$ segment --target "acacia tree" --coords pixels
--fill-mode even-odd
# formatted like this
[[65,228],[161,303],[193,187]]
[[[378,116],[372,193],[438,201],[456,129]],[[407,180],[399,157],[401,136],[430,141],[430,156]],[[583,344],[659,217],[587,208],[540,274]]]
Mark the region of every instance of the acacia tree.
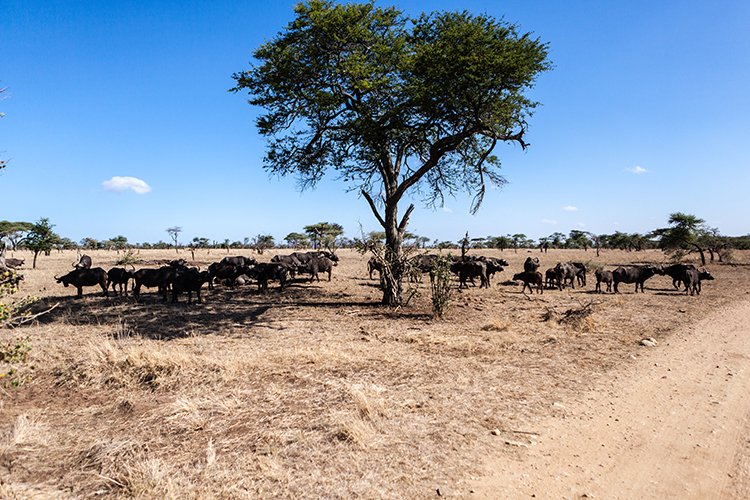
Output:
[[4,220],[0,222],[0,243],[4,244],[4,240],[7,240],[10,244],[13,251],[17,250],[18,245],[23,239],[28,231],[30,231],[33,226],[33,224],[29,222],[25,222],[21,221],[15,222]]
[[309,240],[307,236],[301,233],[295,232],[291,232],[286,236],[284,237],[284,241],[286,241],[288,247],[293,248],[306,248],[309,244]]
[[178,226],[174,226],[174,227],[167,228],[166,231],[170,236],[174,244],[175,251],[178,252],[178,239],[179,235],[182,231],[182,228]]
[[402,242],[414,204],[410,204],[400,217],[399,206],[407,193],[417,192],[428,206],[442,206],[444,195],[464,190],[474,195],[471,212],[478,210],[488,184],[502,185],[505,181],[498,173],[500,161],[493,153],[498,143],[511,142],[526,148],[527,120],[537,104],[524,95],[541,72],[550,68],[547,45],[509,23],[484,15],[473,16],[467,12],[439,12],[410,19],[395,8],[379,8],[372,3],[339,5],[327,0],[313,0],[295,6],[296,17],[282,32],[253,52],[256,62],[249,70],[233,74],[236,84],[232,91],[248,91],[251,103],[266,110],[257,120],[258,131],[267,138],[266,170],[276,174],[298,174],[302,189],[315,185],[330,167],[362,194],[386,234],[386,264],[392,268],[383,284],[383,303],[400,305],[404,270]]
[[658,229],[654,231],[654,235],[659,236],[659,247],[666,253],[672,255],[673,258],[679,259],[691,252],[697,251],[700,256],[702,265],[706,264],[705,253],[706,249],[704,246],[702,238],[707,230],[704,224],[704,220],[699,218],[694,215],[679,212],[670,214],[668,221],[670,227]]
[[337,238],[343,234],[344,230],[341,224],[325,222],[320,222],[315,224],[309,225],[303,228],[314,248],[326,248],[333,252],[336,248]]
[[54,226],[50,223],[48,218],[41,218],[37,223],[33,224],[23,242],[24,246],[33,252],[33,261],[32,268],[35,269],[39,253],[44,252],[46,255],[50,253],[54,245],[60,241],[60,237],[52,230]]
[[249,241],[250,246],[259,254],[263,254],[265,250],[273,248],[275,245],[274,237],[272,235],[268,235],[258,234]]

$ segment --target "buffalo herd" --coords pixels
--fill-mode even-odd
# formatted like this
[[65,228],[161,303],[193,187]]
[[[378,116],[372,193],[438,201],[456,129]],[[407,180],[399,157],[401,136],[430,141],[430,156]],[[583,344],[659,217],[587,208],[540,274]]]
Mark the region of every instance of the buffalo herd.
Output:
[[[82,296],[84,286],[99,286],[106,297],[111,289],[114,294],[126,295],[132,279],[132,296],[140,300],[142,288],[156,288],[163,301],[167,301],[169,291],[174,303],[182,292],[187,294],[189,304],[195,292],[197,302],[201,303],[201,289],[205,283],[212,290],[217,282],[231,287],[255,282],[261,292],[266,292],[270,281],[278,282],[280,291],[299,275],[309,275],[309,281],[320,281],[320,273],[326,274],[330,282],[333,268],[339,261],[334,253],[326,251],[309,251],[274,256],[268,263],[260,263],[252,258],[240,256],[223,258],[220,262],[211,263],[205,271],[192,267],[183,259],[174,260],[158,268],[128,269],[117,266],[107,271],[99,267],[92,268],[92,259],[85,254],[73,265],[74,270],[63,276],[54,278],[59,283],[76,287],[78,297]],[[602,283],[608,292],[620,293],[619,284],[635,284],[635,292],[644,292],[644,282],[655,275],[668,275],[677,291],[684,284],[686,294],[701,294],[701,281],[715,279],[709,271],[682,263],[665,266],[646,265],[638,266],[620,266],[613,270],[596,269],[594,273],[596,280],[595,292],[603,294]],[[522,293],[536,291],[541,294],[545,288],[562,290],[568,286],[573,289],[586,286],[587,266],[580,262],[561,262],[541,273],[539,257],[528,257],[524,262],[523,271],[513,275],[513,282],[523,282]],[[447,257],[447,267],[458,279],[459,289],[479,284],[479,288],[489,288],[493,276],[510,265],[503,259],[480,256]],[[436,263],[440,256],[436,254],[421,254],[405,262],[406,276],[413,281],[421,280],[422,274],[429,274],[432,281]],[[370,279],[377,270],[383,280],[383,261],[373,257],[366,263]]]
[[312,252],[297,252],[287,255],[274,256],[269,263],[258,263],[255,259],[241,256],[228,257],[209,265],[207,271],[192,267],[183,259],[177,259],[157,268],[127,269],[123,267],[115,267],[107,271],[99,267],[92,268],[92,259],[85,254],[73,265],[74,270],[60,277],[55,277],[57,283],[77,288],[77,297],[83,296],[83,287],[100,285],[104,296],[108,296],[110,288],[114,294],[127,295],[128,285],[132,279],[132,294],[135,299],[140,299],[142,288],[156,288],[163,301],[167,301],[169,291],[173,302],[178,302],[178,298],[181,293],[187,293],[188,303],[192,303],[192,296],[195,292],[197,302],[201,303],[201,290],[204,284],[208,284],[208,289],[213,289],[215,282],[230,286],[256,282],[260,291],[267,291],[269,281],[277,281],[281,290],[292,279],[299,275],[310,275],[310,281],[320,281],[319,273],[326,273],[330,282],[333,267],[337,264],[338,258],[334,253],[326,251],[314,251]]

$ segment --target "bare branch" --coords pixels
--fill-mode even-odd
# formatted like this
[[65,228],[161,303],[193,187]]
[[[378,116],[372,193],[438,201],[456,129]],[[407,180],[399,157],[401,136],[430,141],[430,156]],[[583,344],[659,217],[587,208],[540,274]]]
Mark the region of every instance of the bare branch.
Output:
[[385,230],[386,224],[383,218],[378,211],[376,206],[373,200],[369,194],[363,189],[361,193],[365,199],[366,199],[378,221]]
[[408,220],[409,220],[411,214],[415,208],[414,204],[410,204],[403,216],[402,220],[398,227],[399,234],[403,234],[408,224]]

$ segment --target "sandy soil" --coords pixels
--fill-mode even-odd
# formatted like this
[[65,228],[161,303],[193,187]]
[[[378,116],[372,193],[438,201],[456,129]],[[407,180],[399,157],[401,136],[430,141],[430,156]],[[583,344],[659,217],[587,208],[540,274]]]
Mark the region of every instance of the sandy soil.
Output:
[[487,461],[489,476],[479,481],[475,489],[477,496],[491,498],[750,498],[750,484],[748,480],[748,424],[750,416],[750,350],[750,299],[721,309],[694,325],[687,325],[665,342],[655,347],[638,361],[611,374],[614,382],[601,384],[594,390],[583,394],[558,417],[541,421],[522,457],[501,456]]

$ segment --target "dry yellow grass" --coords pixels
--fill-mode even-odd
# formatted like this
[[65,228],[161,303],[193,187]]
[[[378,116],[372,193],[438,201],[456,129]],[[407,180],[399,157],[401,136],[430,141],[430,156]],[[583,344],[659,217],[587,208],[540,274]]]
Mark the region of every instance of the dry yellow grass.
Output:
[[[635,295],[628,284],[621,295],[594,294],[591,280],[585,289],[550,291],[526,299],[519,287],[495,285],[489,290],[456,290],[443,321],[431,321],[429,289],[425,282],[409,306],[396,312],[378,305],[377,280],[367,280],[366,258],[345,250],[332,282],[295,283],[282,293],[257,294],[255,286],[206,292],[204,305],[162,304],[152,291],[138,304],[129,297],[103,298],[89,290],[82,300],[73,299],[75,291],[53,283],[53,275],[68,271],[75,254],[56,254],[40,260],[38,270],[27,270],[22,294],[43,296],[48,304],[61,303],[53,313],[22,329],[0,331],[0,342],[30,336],[33,379],[20,387],[0,389],[0,495],[11,497],[262,498],[409,498],[433,496],[436,488],[448,484],[461,495],[464,481],[480,468],[480,457],[490,453],[515,453],[490,433],[494,428],[510,439],[517,430],[533,430],[535,420],[556,410],[552,403],[569,400],[617,366],[640,354],[640,338],[668,339],[670,331],[747,292],[748,266],[709,266],[718,280],[706,283],[699,298],[674,292],[669,278],[656,277],[646,283],[647,293]],[[664,261],[660,252],[606,252],[554,251],[540,255],[544,267],[561,260],[590,261],[591,267],[636,261]],[[556,318],[593,301],[595,310],[578,323],[542,320],[548,310]],[[499,284],[520,268],[528,253],[485,251],[510,260],[510,268],[494,278]],[[118,256],[105,251],[91,253],[96,266],[111,267]],[[173,252],[140,252],[149,262],[173,257]],[[219,260],[225,252],[197,253],[199,262]]]

